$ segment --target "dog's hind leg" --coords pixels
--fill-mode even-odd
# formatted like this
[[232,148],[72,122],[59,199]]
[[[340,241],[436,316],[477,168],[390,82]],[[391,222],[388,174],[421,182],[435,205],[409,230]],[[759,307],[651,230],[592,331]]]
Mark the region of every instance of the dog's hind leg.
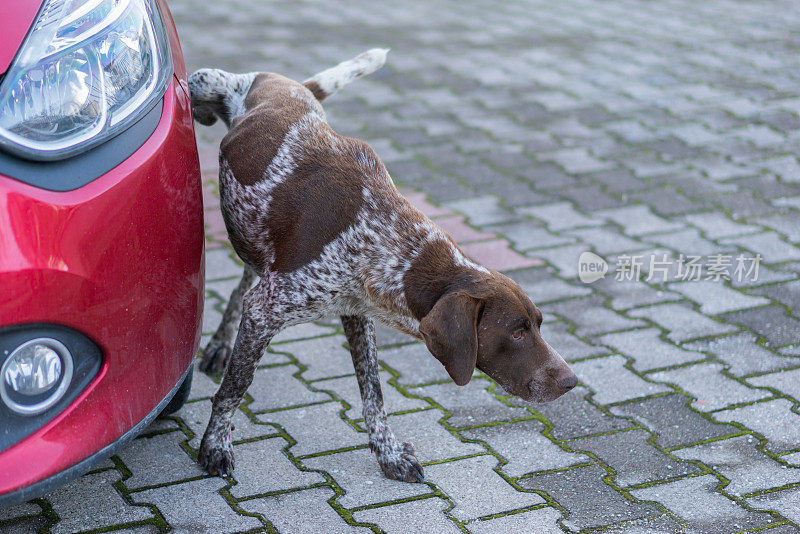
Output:
[[414,449],[411,443],[399,443],[388,425],[378,373],[376,337],[373,320],[362,316],[342,316],[341,320],[349,345],[363,404],[363,414],[369,437],[370,448],[376,454],[378,462],[386,477],[407,482],[422,482],[424,478],[422,468],[414,454]]
[[225,367],[232,351],[235,329],[239,323],[242,311],[242,299],[257,277],[255,270],[246,265],[241,279],[237,287],[232,291],[220,324],[211,339],[203,350],[199,367],[203,372],[221,372]]
[[202,439],[197,462],[212,475],[224,475],[232,473],[234,465],[231,437],[231,419],[253,379],[255,367],[273,337],[282,327],[284,323],[280,316],[271,310],[271,298],[269,280],[263,278],[245,294],[243,302],[242,320],[230,360],[219,388],[212,400],[212,413],[208,426]]

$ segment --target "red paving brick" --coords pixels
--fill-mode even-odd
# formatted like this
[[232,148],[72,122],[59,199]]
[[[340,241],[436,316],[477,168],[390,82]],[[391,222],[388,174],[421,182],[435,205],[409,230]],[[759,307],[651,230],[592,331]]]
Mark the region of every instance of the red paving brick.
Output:
[[499,271],[529,267],[540,266],[544,264],[541,260],[529,258],[518,253],[511,249],[509,242],[503,239],[497,239],[490,241],[485,241],[461,245],[462,250],[471,258],[489,268]]
[[452,210],[449,210],[435,206],[427,202],[425,194],[417,191],[406,189],[399,189],[400,192],[409,202],[426,215],[431,218],[439,217],[453,214]]
[[496,238],[495,234],[486,233],[475,229],[467,225],[464,221],[464,217],[460,215],[452,215],[454,216],[441,217],[436,219],[436,223],[452,236],[455,241],[459,243],[464,243],[487,240]]

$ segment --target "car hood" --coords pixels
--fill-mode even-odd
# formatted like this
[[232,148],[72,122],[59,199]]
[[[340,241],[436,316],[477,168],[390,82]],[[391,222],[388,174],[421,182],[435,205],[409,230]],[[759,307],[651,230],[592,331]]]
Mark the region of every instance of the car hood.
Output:
[[0,74],[6,72],[29,30],[44,0],[2,0],[2,6],[3,15],[0,19],[0,63]]

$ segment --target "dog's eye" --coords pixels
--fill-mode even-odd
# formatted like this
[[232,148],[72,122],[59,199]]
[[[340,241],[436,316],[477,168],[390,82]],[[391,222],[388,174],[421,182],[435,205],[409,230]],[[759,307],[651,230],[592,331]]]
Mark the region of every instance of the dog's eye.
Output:
[[512,339],[516,340],[517,341],[522,340],[524,336],[524,330],[522,328],[515,330],[511,335]]

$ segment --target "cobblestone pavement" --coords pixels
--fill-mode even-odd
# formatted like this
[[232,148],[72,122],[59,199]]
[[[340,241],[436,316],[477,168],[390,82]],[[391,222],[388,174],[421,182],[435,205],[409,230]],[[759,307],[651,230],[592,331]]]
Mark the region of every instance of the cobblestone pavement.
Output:
[[[193,462],[217,380],[196,372],[191,401],[176,416],[156,422],[146,433],[96,471],[41,499],[0,512],[3,532],[109,530],[132,532],[441,532],[762,532],[777,534],[800,531],[800,246],[800,5],[795,1],[523,1],[284,2],[171,0],[190,70],[213,65],[233,70],[273,70],[300,79],[373,46],[391,46],[387,67],[326,102],[330,122],[341,132],[370,141],[412,199],[447,227],[471,254],[516,278],[545,312],[544,336],[573,364],[582,384],[550,405],[528,406],[505,396],[480,374],[462,389],[455,386],[421,344],[385,329],[380,332],[383,384],[392,426],[401,439],[414,441],[426,468],[426,483],[413,485],[384,480],[366,445],[355,378],[338,323],[299,326],[280,335],[264,358],[235,423],[236,480],[206,477]],[[208,199],[208,274],[205,334],[214,330],[240,268],[226,241],[215,197],[216,146],[223,130],[198,128]],[[588,285],[578,279],[578,256],[590,250],[610,263],[606,277]],[[737,261],[760,256],[759,272],[734,272]],[[676,259],[700,255],[701,281]]]

